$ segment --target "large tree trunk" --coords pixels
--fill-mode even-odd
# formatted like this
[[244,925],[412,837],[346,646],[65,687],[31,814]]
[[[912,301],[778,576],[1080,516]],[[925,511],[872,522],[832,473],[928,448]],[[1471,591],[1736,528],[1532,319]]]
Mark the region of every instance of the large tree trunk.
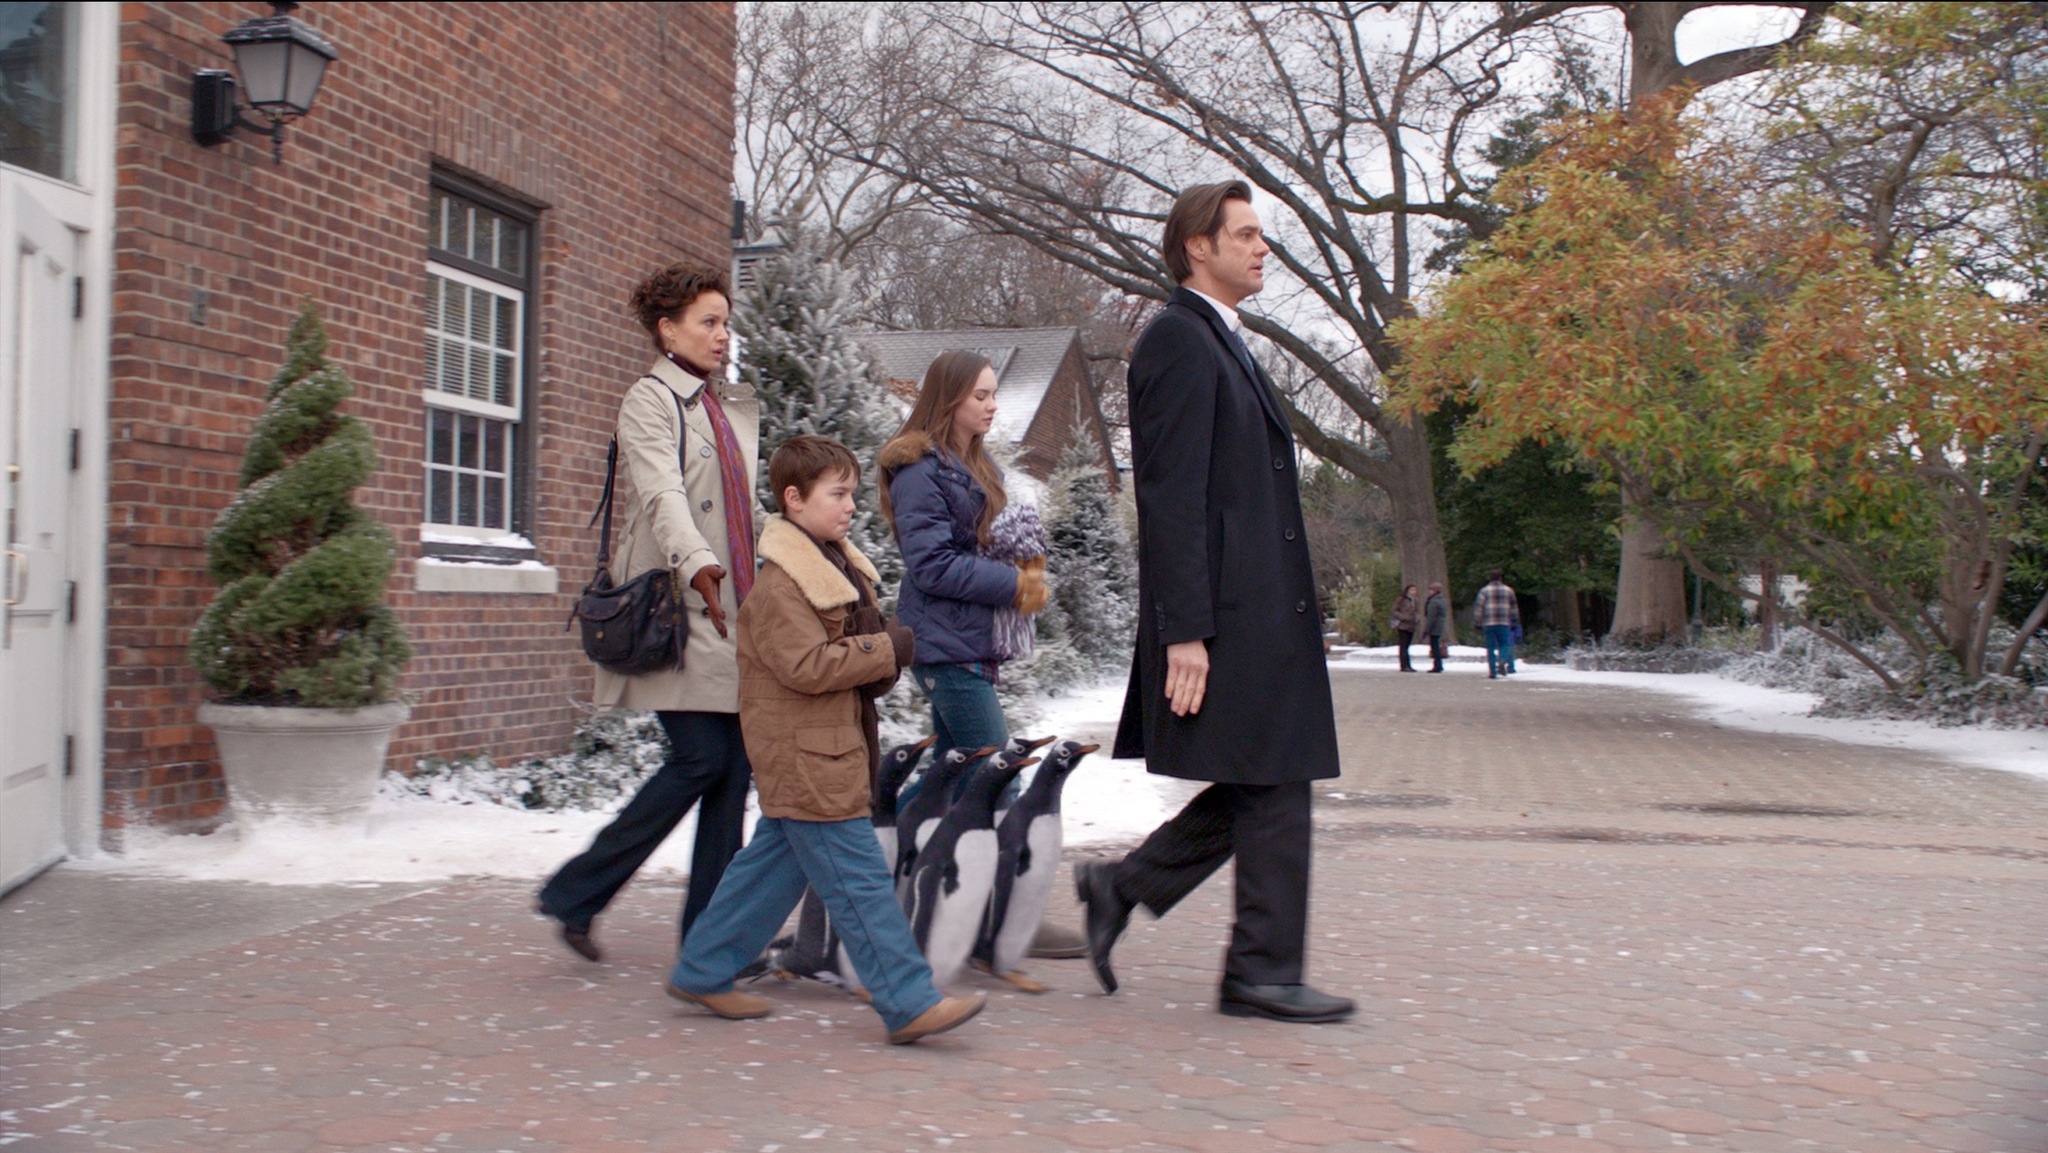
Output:
[[1614,615],[1608,634],[1609,639],[1650,645],[1686,634],[1687,618],[1683,561],[1668,557],[1660,532],[1631,513],[1631,502],[1624,495],[1621,558]]

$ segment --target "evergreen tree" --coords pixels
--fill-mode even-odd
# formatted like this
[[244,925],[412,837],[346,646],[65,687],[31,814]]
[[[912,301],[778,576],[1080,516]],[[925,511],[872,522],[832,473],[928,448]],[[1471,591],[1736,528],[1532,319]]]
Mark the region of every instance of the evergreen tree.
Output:
[[1047,567],[1051,598],[1047,613],[1041,616],[1042,632],[1064,639],[1097,671],[1107,670],[1129,661],[1136,619],[1135,555],[1116,508],[1115,496],[1091,435],[1077,429],[1051,482],[1045,521],[1049,546]]
[[381,599],[396,558],[390,531],[355,505],[350,494],[375,470],[377,459],[368,427],[336,410],[352,392],[351,382],[324,354],[329,342],[314,306],[308,301],[290,330],[287,359],[268,388],[267,403],[246,448],[238,495],[219,516],[207,540],[208,571],[222,591],[193,631],[189,655],[210,687],[229,702],[347,708],[392,700],[397,675],[412,654],[398,623]]
[[[740,345],[737,361],[741,379],[753,387],[761,405],[761,492],[767,494],[767,462],[775,446],[804,433],[829,437],[846,445],[867,466],[899,422],[888,402],[885,381],[858,341],[855,322],[858,307],[850,274],[826,259],[803,233],[796,233],[785,248],[758,268],[751,283],[737,290],[732,324]],[[879,509],[872,467],[865,468],[857,496],[858,511],[848,538],[874,563],[882,580],[877,594],[890,602],[903,571],[893,536]]]

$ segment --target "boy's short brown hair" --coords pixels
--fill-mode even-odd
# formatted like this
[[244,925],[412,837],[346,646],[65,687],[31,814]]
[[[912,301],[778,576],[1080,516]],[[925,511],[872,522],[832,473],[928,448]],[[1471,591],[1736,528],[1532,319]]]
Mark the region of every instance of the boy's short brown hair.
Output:
[[846,474],[858,481],[862,470],[852,451],[838,441],[826,437],[805,434],[791,438],[776,449],[769,461],[769,481],[777,508],[786,513],[787,509],[782,508],[782,494],[791,486],[807,498],[819,480],[828,474]]

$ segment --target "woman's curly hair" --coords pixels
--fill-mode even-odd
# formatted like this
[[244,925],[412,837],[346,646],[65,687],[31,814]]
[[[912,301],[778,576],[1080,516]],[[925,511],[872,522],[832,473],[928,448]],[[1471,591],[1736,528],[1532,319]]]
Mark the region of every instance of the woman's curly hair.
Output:
[[660,269],[643,280],[633,291],[630,304],[635,314],[654,342],[657,352],[662,348],[658,327],[661,319],[679,320],[684,310],[704,293],[716,293],[730,300],[731,292],[725,272],[698,266],[679,263]]

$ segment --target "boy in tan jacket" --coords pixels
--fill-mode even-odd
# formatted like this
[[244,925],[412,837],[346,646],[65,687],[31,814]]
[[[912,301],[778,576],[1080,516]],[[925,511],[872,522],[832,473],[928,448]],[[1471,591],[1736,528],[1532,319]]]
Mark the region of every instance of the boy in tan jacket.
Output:
[[853,518],[860,466],[848,448],[827,438],[799,435],[777,449],[770,461],[770,483],[783,512],[767,521],[757,551],[764,563],[737,617],[740,722],[763,813],[747,846],[734,858],[690,934],[665,986],[668,994],[734,1020],[766,1016],[773,1002],[733,988],[734,979],[778,933],[808,886],[818,893],[893,1043],[905,1044],[965,1023],[983,1008],[983,997],[941,997],[897,899],[870,817],[871,780],[879,757],[869,699],[885,690],[914,655],[910,632],[897,625],[878,632],[871,563],[845,539]]

